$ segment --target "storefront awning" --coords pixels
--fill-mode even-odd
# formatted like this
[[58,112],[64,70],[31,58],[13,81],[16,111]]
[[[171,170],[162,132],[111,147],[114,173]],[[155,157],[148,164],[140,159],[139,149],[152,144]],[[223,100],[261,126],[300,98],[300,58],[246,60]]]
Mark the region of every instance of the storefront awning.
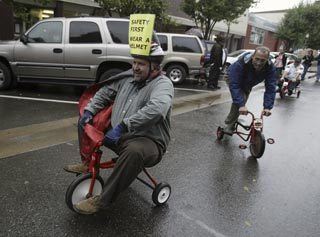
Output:
[[93,7],[97,8],[101,8],[100,5],[92,0],[56,0],[58,1],[71,3],[85,6]]
[[194,21],[181,17],[173,16],[174,15],[169,15],[170,18],[178,24],[181,24],[182,25],[195,27],[196,25]]

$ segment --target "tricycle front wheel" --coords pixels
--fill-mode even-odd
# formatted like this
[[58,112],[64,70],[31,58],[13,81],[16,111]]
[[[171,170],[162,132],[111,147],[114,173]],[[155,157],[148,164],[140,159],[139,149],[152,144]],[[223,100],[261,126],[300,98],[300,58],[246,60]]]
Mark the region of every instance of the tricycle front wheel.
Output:
[[266,141],[265,142],[265,138],[261,131],[255,130],[253,136],[252,134],[252,138],[250,140],[250,152],[252,156],[253,157],[257,159],[261,157],[264,154]]
[[[67,205],[72,211],[76,211],[73,206],[81,201],[86,199],[90,197],[90,196],[88,196],[90,186],[92,178],[92,174],[90,173],[86,173],[88,174],[83,174],[76,177],[76,178],[69,186],[66,192],[65,199]],[[101,194],[104,182],[102,178],[98,175],[95,180],[94,182],[94,186],[93,191],[91,196],[100,195]]]

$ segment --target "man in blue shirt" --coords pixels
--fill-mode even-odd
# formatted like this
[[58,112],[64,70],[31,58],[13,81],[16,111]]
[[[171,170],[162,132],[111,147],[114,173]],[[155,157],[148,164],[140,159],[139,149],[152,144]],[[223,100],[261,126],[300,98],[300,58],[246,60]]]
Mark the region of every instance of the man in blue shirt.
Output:
[[246,115],[248,111],[245,105],[251,91],[252,87],[264,81],[265,83],[265,89],[262,115],[268,116],[271,115],[271,109],[273,108],[276,92],[276,78],[275,67],[269,59],[270,50],[266,47],[261,46],[256,48],[253,54],[250,53],[246,54],[228,68],[228,77],[229,87],[233,102],[229,113],[225,121],[226,126],[225,128],[225,132],[231,135],[234,129],[235,123],[237,122],[239,115]]

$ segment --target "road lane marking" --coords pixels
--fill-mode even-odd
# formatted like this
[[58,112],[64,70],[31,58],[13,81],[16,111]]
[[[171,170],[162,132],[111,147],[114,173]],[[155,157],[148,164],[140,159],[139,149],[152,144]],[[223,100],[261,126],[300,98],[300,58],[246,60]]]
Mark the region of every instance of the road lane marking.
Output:
[[75,140],[77,137],[77,123],[78,117],[73,117],[39,124],[35,124],[26,126],[9,129],[0,131],[0,159],[24,153],[41,149],[65,143],[71,141]]
[[205,90],[207,89],[200,90],[202,89],[197,89],[183,88],[174,88],[175,90],[188,91],[203,92],[203,93],[208,92],[212,91],[210,90]]
[[[78,117],[72,117],[74,118],[69,118],[37,124],[29,125],[0,131],[0,159],[10,157],[28,152],[50,147],[72,141],[77,140],[77,123]],[[178,98],[174,101],[173,112],[173,116],[196,110],[205,108],[217,104],[225,103],[226,101],[230,101],[230,97],[229,93],[220,94],[210,92],[212,93],[204,93],[201,95],[191,95]],[[18,97],[19,100],[22,97]],[[55,102],[55,100],[49,100]]]
[[35,101],[52,102],[59,103],[74,104],[78,104],[78,101],[74,101],[58,100],[50,99],[40,98],[28,97],[16,96],[4,95],[0,95],[0,98],[6,98],[15,99],[30,100]]
[[204,229],[215,236],[216,237],[226,237],[226,236],[220,233],[214,229],[208,226],[208,225],[201,221],[193,218],[189,216],[185,213],[183,211],[179,211],[178,209],[177,213],[182,216],[186,219],[194,223],[195,223],[203,229]]

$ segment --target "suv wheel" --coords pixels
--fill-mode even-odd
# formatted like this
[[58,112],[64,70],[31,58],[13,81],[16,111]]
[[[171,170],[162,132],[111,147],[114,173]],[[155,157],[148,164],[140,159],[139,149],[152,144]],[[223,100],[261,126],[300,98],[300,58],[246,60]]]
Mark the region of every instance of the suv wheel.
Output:
[[124,71],[124,70],[118,68],[115,68],[107,70],[100,76],[99,81],[100,82],[104,81],[112,76],[116,75]]
[[12,82],[12,76],[10,70],[4,63],[0,62],[0,90],[4,90],[9,88]]
[[173,83],[174,84],[180,84],[185,80],[187,73],[186,75],[186,71],[184,67],[180,65],[172,65],[168,67],[166,71],[166,74]]

